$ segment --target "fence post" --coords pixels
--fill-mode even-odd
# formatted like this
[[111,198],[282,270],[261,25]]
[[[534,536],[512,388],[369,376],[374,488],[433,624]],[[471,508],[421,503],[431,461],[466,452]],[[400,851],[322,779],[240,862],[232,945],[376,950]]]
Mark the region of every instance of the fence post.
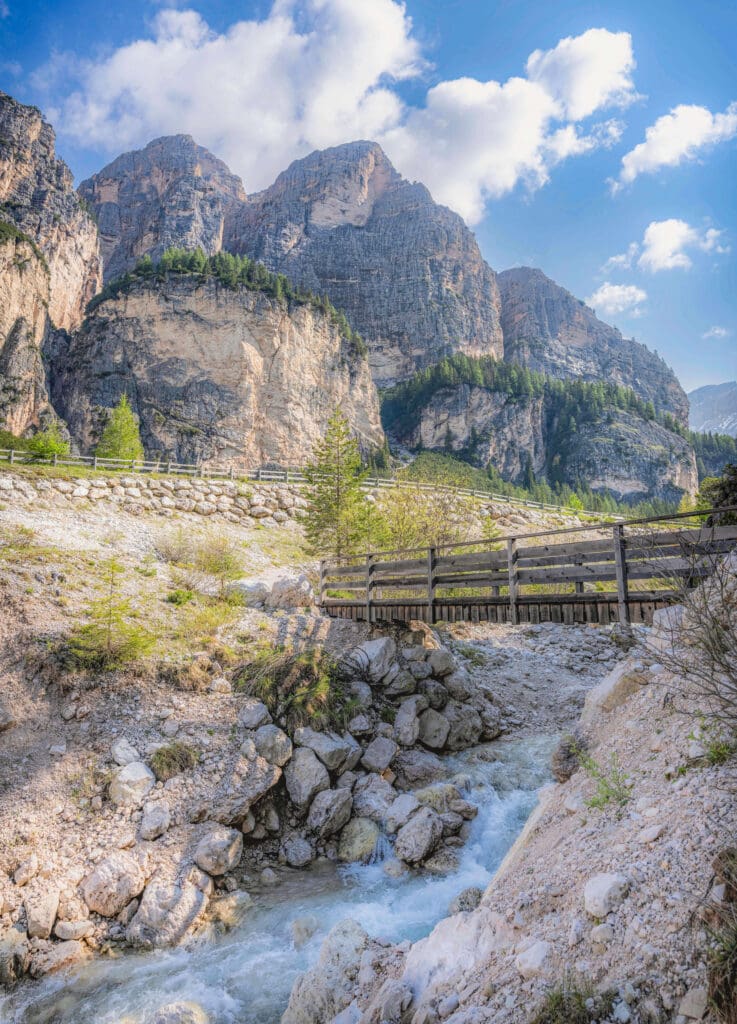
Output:
[[57,466],[58,459],[58,455],[59,454],[55,453],[53,455],[53,459],[52,464],[53,466]]
[[165,469],[166,474],[171,474],[171,460],[167,460],[166,467],[166,471]]
[[435,595],[436,587],[435,580],[436,548],[431,546],[428,550],[427,569],[427,598],[429,621],[431,625],[435,623]]
[[365,577],[366,579],[366,621],[371,623],[371,611],[373,578],[373,564],[375,555],[367,554]]
[[628,599],[628,582],[624,531],[624,527],[621,523],[613,526],[613,537],[615,564],[616,569],[619,621],[622,626],[628,629],[630,625],[630,613]]
[[15,452],[12,448],[10,451],[9,460],[9,464],[14,464]]
[[325,600],[326,582],[325,560],[320,560],[319,592],[319,606],[324,607]]
[[93,458],[93,469],[96,470],[98,469],[98,457],[95,455]]
[[517,563],[518,559],[517,542],[517,538],[508,538],[507,543],[508,575],[509,585],[510,621],[513,625],[519,625],[518,600],[518,574]]

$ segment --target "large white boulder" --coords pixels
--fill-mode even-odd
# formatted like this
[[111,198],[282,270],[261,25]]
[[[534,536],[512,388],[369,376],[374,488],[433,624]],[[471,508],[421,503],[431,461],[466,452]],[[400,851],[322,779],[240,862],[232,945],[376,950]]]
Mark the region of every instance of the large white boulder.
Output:
[[350,818],[353,802],[351,791],[345,787],[333,790],[325,790],[318,793],[311,804],[307,822],[308,828],[323,838],[340,831],[346,824]]
[[422,806],[397,833],[394,851],[397,858],[411,864],[418,864],[431,855],[438,845],[442,837],[443,831],[443,823],[439,815],[434,812],[430,807]]
[[201,869],[209,874],[217,876],[223,875],[237,866],[241,859],[243,848],[242,832],[221,826],[217,826],[206,833],[200,840],[195,850],[194,857],[195,862]]
[[352,738],[342,737],[335,733],[329,732],[319,732],[308,727],[303,727],[295,729],[294,736],[294,741],[297,746],[311,749],[328,769],[332,771],[338,771],[342,769],[355,749],[355,743]]
[[141,851],[128,851],[120,850],[111,854],[97,865],[92,872],[85,877],[80,885],[80,894],[89,909],[105,917],[114,917],[143,890],[148,876],[148,857]]
[[292,755],[292,742],[284,731],[274,724],[266,724],[258,728],[255,734],[254,741],[258,754],[265,758],[268,762],[282,767],[288,762]]
[[330,787],[330,778],[326,768],[310,747],[298,747],[294,752],[284,772],[287,791],[292,802],[300,809],[306,809],[318,793]]
[[118,769],[109,785],[109,796],[112,802],[117,805],[139,807],[155,784],[156,780],[154,775],[142,761],[133,761]]
[[143,948],[162,948],[178,944],[195,925],[206,909],[208,898],[197,886],[187,881],[181,882],[153,879],[145,889],[138,909],[126,931],[126,939],[131,945]]
[[383,637],[367,641],[350,651],[346,658],[347,662],[372,682],[377,683],[388,673],[393,664],[396,653],[396,643],[391,637]]
[[290,609],[308,607],[312,607],[315,602],[314,591],[307,576],[301,574],[285,576],[275,581],[265,602],[267,607],[277,609]]
[[586,911],[594,918],[604,918],[617,907],[627,893],[629,886],[629,881],[627,877],[618,873],[601,873],[594,876],[586,883],[584,891],[584,903]]

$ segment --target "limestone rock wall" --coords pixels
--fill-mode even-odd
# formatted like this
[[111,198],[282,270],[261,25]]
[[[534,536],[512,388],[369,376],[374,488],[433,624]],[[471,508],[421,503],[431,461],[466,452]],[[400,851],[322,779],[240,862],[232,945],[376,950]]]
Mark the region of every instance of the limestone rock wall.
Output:
[[51,373],[53,400],[83,451],[91,449],[97,440],[108,411],[125,392],[140,420],[143,443],[149,457],[159,454],[186,462],[202,460],[212,466],[247,468],[273,462],[289,465],[303,463],[324,433],[328,418],[339,405],[367,448],[380,445],[383,439],[376,393],[367,364],[323,314],[307,305],[288,305],[261,292],[228,289],[211,279],[203,283],[193,276],[173,275],[164,282],[135,282],[129,291],[99,305],[54,361]]

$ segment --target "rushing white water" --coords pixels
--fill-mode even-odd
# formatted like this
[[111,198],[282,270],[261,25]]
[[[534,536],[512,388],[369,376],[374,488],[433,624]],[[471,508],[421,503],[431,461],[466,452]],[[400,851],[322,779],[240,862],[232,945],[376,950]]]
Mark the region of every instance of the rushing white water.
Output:
[[[480,806],[470,839],[463,849],[458,871],[448,876],[409,874],[399,879],[387,878],[380,863],[340,870],[329,866],[292,874],[281,886],[257,895],[254,908],[238,928],[216,942],[196,944],[186,949],[100,960],[65,978],[52,978],[21,990],[0,1005],[0,1020],[19,1024],[119,1024],[125,1017],[137,1022],[164,1004],[189,999],[205,1007],[213,1024],[276,1024],[286,1006],[295,977],[315,962],[325,933],[338,921],[351,916],[371,934],[394,941],[422,938],[447,911],[450,901],[466,886],[485,887],[535,804],[537,788],[546,780],[552,739],[543,737],[533,740],[496,742],[492,747],[498,761],[483,761],[474,750],[456,758],[454,767],[469,777],[469,797]],[[300,950],[295,947],[291,930],[294,919],[311,915],[319,922],[316,934]]]

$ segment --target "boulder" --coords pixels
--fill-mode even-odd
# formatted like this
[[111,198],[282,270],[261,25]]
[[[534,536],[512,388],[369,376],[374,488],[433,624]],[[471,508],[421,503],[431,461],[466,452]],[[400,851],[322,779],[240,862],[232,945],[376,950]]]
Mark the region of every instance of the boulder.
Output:
[[433,676],[440,678],[447,676],[455,670],[456,666],[454,657],[447,649],[439,648],[430,652],[427,661],[431,669]]
[[465,669],[458,668],[449,674],[443,677],[443,684],[451,697],[456,700],[462,702],[467,700],[472,696],[474,688],[469,675]]
[[142,818],[140,823],[139,832],[141,840],[154,841],[166,832],[170,826],[171,816],[169,805],[164,799],[156,802],[150,802],[144,805]]
[[194,854],[194,861],[201,869],[211,875],[219,876],[225,874],[237,866],[240,861],[243,850],[243,841],[241,832],[219,826],[212,829],[205,835],[199,841]]
[[307,821],[307,827],[321,838],[325,838],[339,831],[344,827],[350,818],[353,804],[353,798],[349,788],[340,788],[335,790],[329,789],[318,793],[311,804]]
[[372,858],[381,833],[376,823],[368,818],[357,817],[350,820],[341,832],[338,850],[338,859],[344,862],[361,862],[366,863]]
[[385,688],[384,692],[387,697],[405,696],[414,693],[417,688],[417,678],[409,671],[403,670],[398,672],[391,682]]
[[306,809],[318,793],[330,788],[330,778],[327,770],[310,747],[298,747],[295,751],[284,772],[287,791],[292,802],[301,810]]
[[422,680],[417,687],[418,691],[427,697],[431,709],[440,710],[445,706],[449,698],[448,692],[444,685],[436,680],[432,679]]
[[234,891],[234,892],[219,896],[215,899],[210,901],[207,915],[209,920],[224,932],[228,932],[235,928],[245,916],[248,910],[252,908],[254,901],[248,893],[243,891]]
[[242,822],[250,810],[281,778],[282,770],[279,766],[272,764],[262,757],[249,758],[239,753],[230,765],[220,786],[207,809],[207,816],[223,824],[234,825]]
[[402,751],[395,758],[392,765],[392,769],[396,776],[396,784],[398,788],[410,790],[417,786],[426,784],[442,778],[446,772],[442,762],[437,756],[429,751],[415,749]]
[[419,714],[428,707],[427,698],[419,693],[403,701],[398,710],[394,722],[394,737],[397,743],[404,747],[410,747],[417,741],[419,734]]
[[441,750],[445,746],[450,730],[450,723],[446,717],[438,711],[428,708],[419,717],[419,728],[418,739],[424,745],[435,750]]
[[420,806],[419,802],[413,793],[403,793],[396,798],[389,808],[385,818],[385,826],[388,833],[393,834],[406,824],[410,817]]
[[57,919],[54,929],[54,936],[64,941],[80,940],[90,934],[94,931],[94,924],[90,919],[75,921],[61,921]]
[[140,761],[140,754],[127,738],[121,736],[111,745],[111,754],[115,762],[120,766],[124,766],[133,762]]
[[430,807],[439,814],[450,812],[453,803],[461,798],[460,793],[455,785],[448,783],[437,783],[416,790],[414,794],[420,804]]
[[[370,709],[373,702],[373,694],[369,684],[359,679],[353,679],[349,685],[349,691],[351,696],[358,707]],[[350,727],[349,725],[349,731],[354,732]]]
[[92,872],[85,877],[79,887],[81,896],[89,909],[105,917],[114,917],[143,890],[148,876],[148,859],[142,851],[130,851],[120,850],[111,854],[97,865]]
[[16,870],[13,876],[13,880],[17,886],[21,887],[25,885],[38,873],[39,867],[38,859],[36,854],[31,854],[31,856],[21,863]]
[[151,1019],[150,1024],[212,1024],[211,1017],[199,1004],[188,1001],[167,1004],[157,1009]]
[[526,949],[517,955],[515,965],[522,977],[526,979],[537,977],[545,974],[545,966],[550,950],[550,944],[542,939],[534,942]]
[[313,751],[326,767],[331,771],[338,771],[343,768],[350,755],[354,752],[355,741],[350,740],[333,733],[319,732],[308,727],[296,729],[294,733],[294,742],[299,747],[308,748]]
[[309,864],[315,857],[314,851],[309,841],[299,836],[287,838],[283,844],[282,848],[287,864],[296,868],[300,868]]
[[271,715],[268,709],[264,703],[254,698],[248,698],[241,707],[238,713],[238,721],[242,727],[251,730],[256,729],[271,722]]
[[267,724],[259,727],[255,734],[254,740],[257,752],[269,762],[282,767],[288,762],[292,754],[292,743],[287,734],[277,726],[272,724]]
[[41,893],[26,896],[23,901],[26,914],[27,930],[29,938],[49,939],[56,919],[59,903],[59,890],[49,890]]
[[470,912],[476,909],[480,904],[484,894],[483,889],[476,887],[468,887],[460,892],[451,902],[448,909],[448,913],[452,915],[464,912]]
[[361,763],[366,770],[370,772],[383,772],[391,763],[399,748],[393,740],[385,737],[376,737],[368,746],[365,751],[361,760]]
[[584,903],[586,911],[594,918],[604,918],[617,907],[628,891],[629,881],[624,875],[616,873],[602,873],[594,876],[586,883],[584,891]]
[[133,761],[118,769],[109,785],[109,796],[111,801],[117,805],[138,807],[156,783],[155,776],[142,761]]
[[397,795],[392,785],[377,773],[373,773],[358,779],[353,790],[353,811],[356,815],[370,819],[378,823],[383,823],[386,819],[389,810]]
[[290,609],[312,607],[315,602],[314,592],[309,580],[304,574],[283,576],[273,583],[271,590],[265,601],[267,607],[275,609]]
[[597,720],[601,713],[608,713],[625,702],[632,695],[640,690],[643,685],[649,681],[649,677],[634,667],[632,661],[628,659],[618,665],[595,687],[588,691],[585,698],[581,721],[582,727],[587,727]]
[[33,954],[30,965],[30,973],[35,977],[39,977],[66,969],[78,963],[89,956],[89,951],[83,942],[76,940],[70,940],[56,943],[43,947]]
[[127,928],[125,937],[130,945],[143,948],[164,948],[178,944],[196,924],[206,909],[208,900],[205,894],[195,885],[188,881],[180,882],[154,878],[146,887],[138,909]]
[[258,607],[265,604],[270,594],[270,588],[267,582],[245,578],[241,580],[234,581],[229,584],[227,588],[227,593],[237,595],[240,599],[243,605],[247,607]]
[[656,610],[653,614],[652,624],[653,632],[658,636],[668,639],[673,639],[677,637],[683,627],[685,611],[685,607],[679,604]]
[[30,949],[25,930],[20,924],[15,924],[0,934],[0,985],[9,988],[22,978],[28,969],[30,961]]
[[384,637],[367,641],[348,653],[345,660],[354,670],[363,675],[372,683],[378,683],[389,672],[396,654],[396,645],[392,637]]
[[359,736],[367,735],[373,731],[373,725],[371,720],[366,714],[360,713],[350,720],[348,724],[348,729],[349,733]]
[[397,833],[394,850],[397,858],[407,863],[418,864],[431,855],[438,845],[442,837],[443,827],[441,819],[430,807],[422,806]]
[[447,736],[446,745],[449,750],[456,751],[466,749],[478,743],[483,730],[483,724],[480,716],[476,710],[469,706],[460,704],[454,701],[449,701],[445,708],[443,713],[449,723],[449,731]]
[[281,1024],[310,1024],[332,1021],[352,1002],[358,973],[362,960],[371,943],[367,934],[359,924],[352,920],[343,920],[333,927],[324,941],[317,964],[297,979],[292,989],[288,1006],[281,1019]]

